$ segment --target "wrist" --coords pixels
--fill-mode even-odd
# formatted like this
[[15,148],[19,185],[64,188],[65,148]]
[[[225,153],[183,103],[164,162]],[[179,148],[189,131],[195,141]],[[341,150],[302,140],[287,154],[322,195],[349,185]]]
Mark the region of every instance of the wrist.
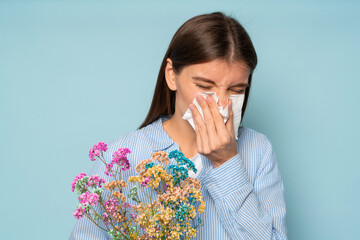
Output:
[[228,157],[224,157],[216,161],[212,161],[213,167],[216,168],[220,167],[220,166],[236,156],[238,154],[237,150],[235,153],[229,154],[229,156]]

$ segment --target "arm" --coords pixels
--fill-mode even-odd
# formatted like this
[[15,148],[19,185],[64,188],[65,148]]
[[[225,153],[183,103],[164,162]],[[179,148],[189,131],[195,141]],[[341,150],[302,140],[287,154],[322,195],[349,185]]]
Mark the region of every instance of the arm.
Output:
[[249,180],[239,153],[218,167],[210,170],[207,174],[204,184],[208,190],[214,201],[222,222],[231,239],[287,239],[286,220],[285,218],[286,212],[283,183],[278,167],[275,154],[269,140],[264,136],[262,147],[261,163],[254,181],[254,185],[251,184]]

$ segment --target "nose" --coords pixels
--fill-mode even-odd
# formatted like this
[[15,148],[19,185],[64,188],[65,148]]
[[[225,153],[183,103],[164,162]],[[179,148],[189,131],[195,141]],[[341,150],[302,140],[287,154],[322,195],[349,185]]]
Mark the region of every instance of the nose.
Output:
[[228,96],[226,93],[220,92],[218,94],[217,92],[218,100],[218,106],[223,108],[223,109],[227,106]]

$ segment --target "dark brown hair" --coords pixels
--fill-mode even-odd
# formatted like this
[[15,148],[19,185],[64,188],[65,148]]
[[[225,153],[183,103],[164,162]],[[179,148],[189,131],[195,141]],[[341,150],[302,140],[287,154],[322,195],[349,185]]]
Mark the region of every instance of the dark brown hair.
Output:
[[167,85],[165,77],[165,70],[167,57],[172,60],[172,66],[176,74],[180,74],[183,68],[189,65],[208,62],[219,59],[227,61],[228,63],[244,61],[250,69],[250,73],[248,81],[249,86],[245,91],[245,97],[242,109],[242,119],[245,112],[250,90],[252,75],[257,63],[257,55],[251,40],[245,29],[238,21],[231,17],[227,16],[221,12],[214,12],[209,14],[204,14],[193,17],[185,22],[176,32],[171,41],[167,51],[163,59],[158,76],[152,102],[148,113],[144,121],[138,129],[146,126],[162,115],[166,115],[174,114],[175,110],[175,92],[170,90]]

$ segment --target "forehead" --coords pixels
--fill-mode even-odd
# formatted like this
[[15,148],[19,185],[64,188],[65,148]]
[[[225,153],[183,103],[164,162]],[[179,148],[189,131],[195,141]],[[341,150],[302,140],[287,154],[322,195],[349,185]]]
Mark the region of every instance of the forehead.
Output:
[[197,64],[190,65],[184,68],[184,73],[191,78],[195,76],[203,77],[211,80],[218,83],[247,83],[250,72],[250,69],[245,62],[233,62],[229,63],[225,61],[221,60],[213,60],[213,61]]

